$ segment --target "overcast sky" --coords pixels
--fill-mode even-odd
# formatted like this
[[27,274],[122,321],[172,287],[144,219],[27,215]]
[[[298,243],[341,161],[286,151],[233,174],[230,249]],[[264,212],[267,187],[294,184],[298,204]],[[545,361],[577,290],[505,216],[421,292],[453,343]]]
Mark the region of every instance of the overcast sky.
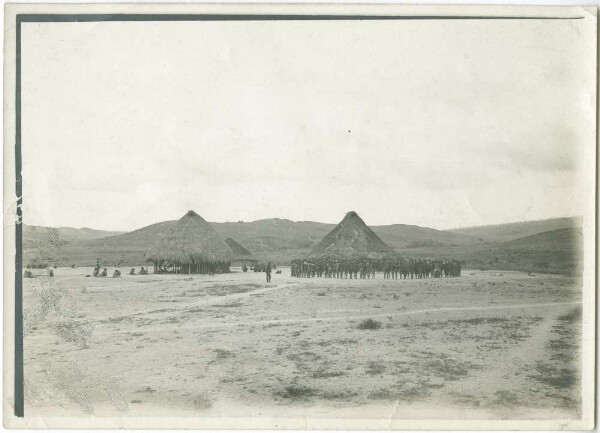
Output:
[[23,90],[24,222],[28,224],[130,230],[168,219],[176,219],[192,208],[209,221],[248,221],[272,217],[337,223],[349,209],[357,211],[369,225],[401,223],[444,228],[579,215],[586,203],[580,167],[584,146],[594,146],[594,26],[587,21],[484,21],[141,23],[23,23]]

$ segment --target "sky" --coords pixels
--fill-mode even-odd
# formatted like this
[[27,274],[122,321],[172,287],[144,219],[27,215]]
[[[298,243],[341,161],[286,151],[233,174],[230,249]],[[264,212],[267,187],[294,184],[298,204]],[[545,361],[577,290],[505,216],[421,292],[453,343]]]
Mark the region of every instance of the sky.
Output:
[[440,229],[580,215],[590,203],[585,170],[586,154],[594,143],[595,96],[594,27],[588,20],[566,21],[533,20],[529,21],[264,22],[24,23],[22,27],[23,151],[23,212],[25,224],[131,230],[165,220],[177,219],[192,208],[210,222],[276,218],[337,223],[349,209],[358,212],[369,225],[412,224]]

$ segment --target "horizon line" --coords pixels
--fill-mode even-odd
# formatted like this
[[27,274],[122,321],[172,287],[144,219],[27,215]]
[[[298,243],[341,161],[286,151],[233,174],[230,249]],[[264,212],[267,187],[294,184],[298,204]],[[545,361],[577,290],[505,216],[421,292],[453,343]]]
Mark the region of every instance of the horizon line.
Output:
[[[441,231],[448,231],[486,227],[548,221],[562,219],[568,219],[583,218],[583,215],[572,215],[570,216],[550,217],[537,219],[514,221],[476,225],[454,227],[442,229],[422,225],[403,223],[371,224],[366,225],[370,227],[383,227],[397,225],[413,226]],[[78,227],[61,225],[62,226],[52,226],[36,224],[31,224],[23,222],[23,226],[49,228],[62,229],[89,230],[111,232],[119,232],[119,234],[125,234],[134,232],[161,223],[177,221],[179,218],[174,219],[167,219],[153,223],[148,224],[141,227],[129,230],[107,229],[100,229],[83,226]],[[264,221],[277,220],[288,221],[294,223],[311,223],[333,225],[337,225],[341,220],[333,223],[310,220],[294,220],[287,218],[272,217],[268,218],[262,218],[250,221],[239,220],[237,221],[206,221],[210,224],[249,224]]]

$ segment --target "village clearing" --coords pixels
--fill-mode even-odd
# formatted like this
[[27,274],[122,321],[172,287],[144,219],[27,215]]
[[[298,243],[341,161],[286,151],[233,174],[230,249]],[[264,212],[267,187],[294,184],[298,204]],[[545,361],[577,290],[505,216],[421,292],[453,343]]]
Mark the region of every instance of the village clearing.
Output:
[[232,273],[217,275],[124,275],[118,279],[85,277],[92,269],[57,268],[54,279],[41,275],[24,279],[25,339],[25,405],[27,416],[134,416],[142,414],[205,417],[234,413],[238,416],[341,416],[360,418],[377,412],[386,417],[440,419],[447,417],[470,419],[578,419],[581,415],[580,351],[581,327],[581,281],[573,277],[516,272],[464,270],[460,278],[411,280],[355,279],[294,279],[286,267],[267,285],[264,273],[243,273],[234,267]]

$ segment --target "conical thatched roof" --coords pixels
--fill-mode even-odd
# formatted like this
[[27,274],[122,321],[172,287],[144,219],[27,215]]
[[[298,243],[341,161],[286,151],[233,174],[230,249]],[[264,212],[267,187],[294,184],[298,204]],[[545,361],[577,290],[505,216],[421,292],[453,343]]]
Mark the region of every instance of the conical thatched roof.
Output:
[[150,260],[184,263],[215,262],[227,262],[231,260],[231,253],[229,248],[208,222],[207,222],[195,212],[190,210],[173,226],[161,237],[149,255]]
[[252,255],[250,251],[233,239],[228,237],[225,242],[229,247],[231,249],[233,260],[254,260]]
[[343,220],[330,232],[326,235],[320,243],[314,247],[309,256],[310,257],[328,257],[344,259],[369,258],[378,259],[393,256],[396,254],[393,249],[383,242],[363,221],[356,212],[351,211],[347,213]]

